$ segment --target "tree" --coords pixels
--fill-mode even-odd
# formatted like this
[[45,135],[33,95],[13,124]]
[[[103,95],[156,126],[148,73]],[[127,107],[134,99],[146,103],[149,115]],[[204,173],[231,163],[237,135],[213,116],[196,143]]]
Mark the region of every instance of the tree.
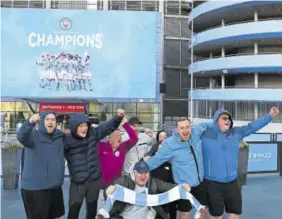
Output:
[[106,121],[107,119],[106,113],[103,111],[102,110],[100,117],[100,121]]

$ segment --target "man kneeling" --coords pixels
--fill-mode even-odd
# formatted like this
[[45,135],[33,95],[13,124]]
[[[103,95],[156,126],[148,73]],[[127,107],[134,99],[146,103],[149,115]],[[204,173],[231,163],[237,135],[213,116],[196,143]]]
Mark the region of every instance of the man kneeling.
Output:
[[[149,177],[149,173],[150,169],[146,162],[142,161],[138,161],[135,165],[131,174],[126,176],[123,176],[116,180],[114,184],[118,184],[124,187],[134,191],[137,193],[152,194],[157,194],[165,192],[175,187],[177,184],[167,183],[162,181],[156,178]],[[170,218],[167,212],[160,206],[156,206],[152,207],[133,205],[123,202],[119,201],[115,201],[112,209],[110,212],[110,218],[113,219],[168,219]],[[115,186],[109,186],[106,191],[106,195],[109,196],[115,191]],[[187,184],[183,184],[183,188],[188,192],[190,192],[191,187]]]

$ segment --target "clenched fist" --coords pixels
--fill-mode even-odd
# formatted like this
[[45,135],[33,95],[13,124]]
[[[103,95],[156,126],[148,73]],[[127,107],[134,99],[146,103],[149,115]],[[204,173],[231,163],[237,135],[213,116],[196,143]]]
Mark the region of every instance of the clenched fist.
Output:
[[106,191],[107,196],[109,196],[113,194],[115,190],[115,186],[109,186]]
[[29,122],[32,124],[35,124],[39,122],[40,121],[40,117],[39,114],[35,114],[33,115],[29,118]]
[[191,187],[187,184],[183,184],[183,187],[186,192],[190,192],[191,191]]
[[270,110],[270,115],[273,117],[277,116],[279,113],[279,109],[276,107],[272,107]]
[[147,128],[145,128],[145,133],[151,137],[153,137],[153,131],[151,129]]
[[124,117],[125,113],[126,112],[122,109],[118,109],[117,111],[117,115],[120,117]]

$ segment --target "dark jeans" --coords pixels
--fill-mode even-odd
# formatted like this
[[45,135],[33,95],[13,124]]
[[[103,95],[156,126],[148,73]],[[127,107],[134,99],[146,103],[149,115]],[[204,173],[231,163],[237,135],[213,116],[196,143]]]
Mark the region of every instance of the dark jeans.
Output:
[[65,214],[64,205],[63,193],[61,188],[55,188],[57,189],[39,190],[34,191],[22,189],[21,192],[25,210],[27,218],[30,219],[52,219],[63,216]]
[[100,190],[98,181],[86,181],[85,183],[79,184],[72,182],[70,187],[69,190],[69,206],[68,219],[77,219],[79,218],[79,214],[84,198],[86,199],[86,219],[91,219],[95,218],[97,211],[97,202],[99,195],[99,190]]

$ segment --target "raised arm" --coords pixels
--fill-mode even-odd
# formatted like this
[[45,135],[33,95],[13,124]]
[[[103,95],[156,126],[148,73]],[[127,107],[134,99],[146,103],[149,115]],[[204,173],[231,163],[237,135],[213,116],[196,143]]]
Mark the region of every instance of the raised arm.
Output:
[[38,114],[34,114],[34,115],[30,117],[30,119],[23,123],[17,135],[17,138],[20,143],[25,147],[31,148],[34,146],[33,143],[33,129],[36,123],[39,122],[40,118]]
[[274,117],[279,114],[279,109],[275,107],[272,107],[269,114],[267,114],[264,116],[248,124],[247,126],[237,127],[234,129],[241,135],[241,139],[242,139],[247,136],[255,133],[272,121],[273,117]]
[[162,147],[158,153],[156,153],[156,155],[150,158],[146,161],[150,168],[150,170],[154,169],[158,167],[165,162],[171,159],[172,155],[171,151],[167,142],[168,141],[165,141]]
[[204,123],[200,123],[192,126],[192,129],[195,130],[194,132],[192,133],[196,132],[194,133],[198,135],[201,135],[197,137],[200,137],[204,131],[209,128],[212,128],[213,126],[213,122],[202,122]]
[[138,141],[138,137],[135,132],[132,128],[129,123],[125,122],[123,125],[123,127],[127,133],[129,137],[129,139],[122,143],[119,148],[125,151],[127,151],[131,149]]
[[114,116],[110,121],[103,123],[97,127],[94,128],[93,126],[91,129],[91,136],[93,136],[96,138],[94,139],[100,140],[104,138],[118,128],[124,116],[124,110],[120,109],[117,111],[117,115]]

